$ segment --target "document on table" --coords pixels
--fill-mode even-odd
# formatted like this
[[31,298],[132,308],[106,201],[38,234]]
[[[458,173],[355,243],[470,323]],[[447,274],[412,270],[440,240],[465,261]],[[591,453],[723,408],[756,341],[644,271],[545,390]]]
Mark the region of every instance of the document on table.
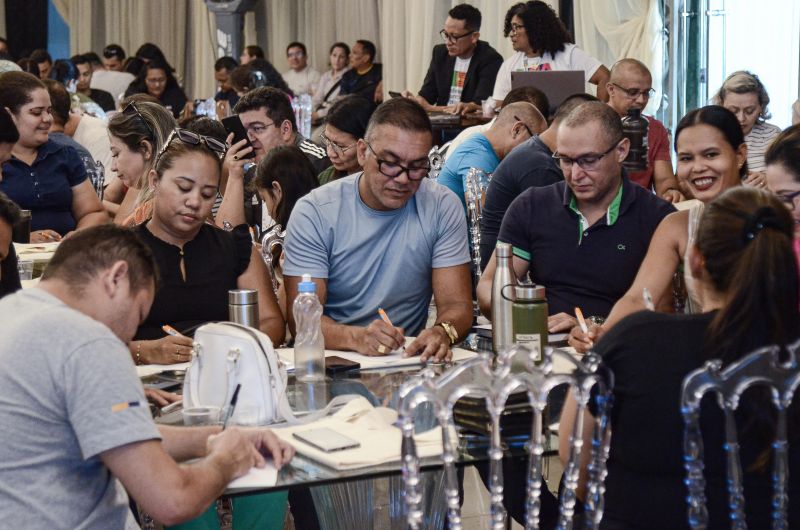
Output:
[[32,261],[49,260],[58,247],[59,242],[50,242],[48,243],[36,243],[32,244],[18,243],[14,243],[15,251],[19,259]]
[[172,370],[185,370],[189,368],[191,362],[185,362],[183,363],[171,364],[167,365],[155,364],[142,365],[136,366],[137,374],[140,378],[150,375]]
[[[419,355],[404,357],[404,352],[400,351],[396,351],[382,356],[369,356],[354,352],[325,349],[325,357],[336,356],[341,357],[348,360],[360,363],[362,369],[391,368],[409,366],[417,366],[422,364]],[[294,370],[294,353],[292,348],[279,348],[277,350],[279,357],[284,363],[289,371]],[[460,348],[453,348],[453,361],[461,361],[477,356],[476,352],[471,351]],[[406,348],[414,339],[414,337],[406,337]]]
[[267,460],[265,467],[261,468],[254,467],[246,474],[234,480],[227,485],[227,490],[246,489],[272,487],[276,485],[278,476],[278,471],[271,460]]

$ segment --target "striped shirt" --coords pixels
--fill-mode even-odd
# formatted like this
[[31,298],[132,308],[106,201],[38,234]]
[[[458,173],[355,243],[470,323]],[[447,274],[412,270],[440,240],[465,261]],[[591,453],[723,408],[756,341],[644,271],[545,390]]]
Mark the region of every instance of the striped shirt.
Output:
[[294,144],[306,155],[313,165],[317,175],[332,164],[327,156],[326,148],[320,146],[305,138],[298,133],[295,133],[295,139]]
[[781,129],[774,125],[766,123],[757,123],[745,138],[748,149],[747,160],[749,171],[762,171],[765,167],[764,156],[770,144],[776,135],[780,133]]

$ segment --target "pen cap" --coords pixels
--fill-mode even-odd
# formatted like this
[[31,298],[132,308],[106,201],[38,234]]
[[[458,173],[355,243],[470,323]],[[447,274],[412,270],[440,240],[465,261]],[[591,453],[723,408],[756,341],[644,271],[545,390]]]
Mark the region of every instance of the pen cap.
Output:
[[298,285],[298,293],[316,293],[316,285],[311,279],[310,274],[302,274],[302,281]]

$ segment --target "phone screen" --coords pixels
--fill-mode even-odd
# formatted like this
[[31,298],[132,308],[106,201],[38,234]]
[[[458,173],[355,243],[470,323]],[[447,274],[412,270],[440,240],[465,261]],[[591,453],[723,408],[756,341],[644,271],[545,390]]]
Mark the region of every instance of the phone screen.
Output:
[[[247,140],[247,146],[253,147],[248,138],[247,132],[238,115],[234,115],[221,119],[222,123],[228,133],[234,133],[232,144],[234,144],[242,140]],[[252,158],[256,157],[254,149],[247,154],[241,156],[244,158]]]

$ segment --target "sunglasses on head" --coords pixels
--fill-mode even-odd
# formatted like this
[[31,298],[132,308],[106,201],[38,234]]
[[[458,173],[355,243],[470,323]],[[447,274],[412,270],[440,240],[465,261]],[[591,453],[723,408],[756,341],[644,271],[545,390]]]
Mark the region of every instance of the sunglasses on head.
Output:
[[103,57],[111,59],[109,58],[115,57],[122,58],[122,54],[119,50],[112,48],[105,48],[103,51]]
[[163,146],[159,152],[157,158],[160,158],[176,138],[180,141],[188,145],[203,145],[216,154],[221,158],[225,155],[227,148],[224,142],[212,137],[201,135],[185,129],[177,128],[171,132]]
[[147,129],[149,134],[151,141],[155,142],[156,136],[154,132],[149,123],[141,113],[136,105],[136,103],[132,101],[122,110],[123,114],[128,115],[135,115],[140,119]]

